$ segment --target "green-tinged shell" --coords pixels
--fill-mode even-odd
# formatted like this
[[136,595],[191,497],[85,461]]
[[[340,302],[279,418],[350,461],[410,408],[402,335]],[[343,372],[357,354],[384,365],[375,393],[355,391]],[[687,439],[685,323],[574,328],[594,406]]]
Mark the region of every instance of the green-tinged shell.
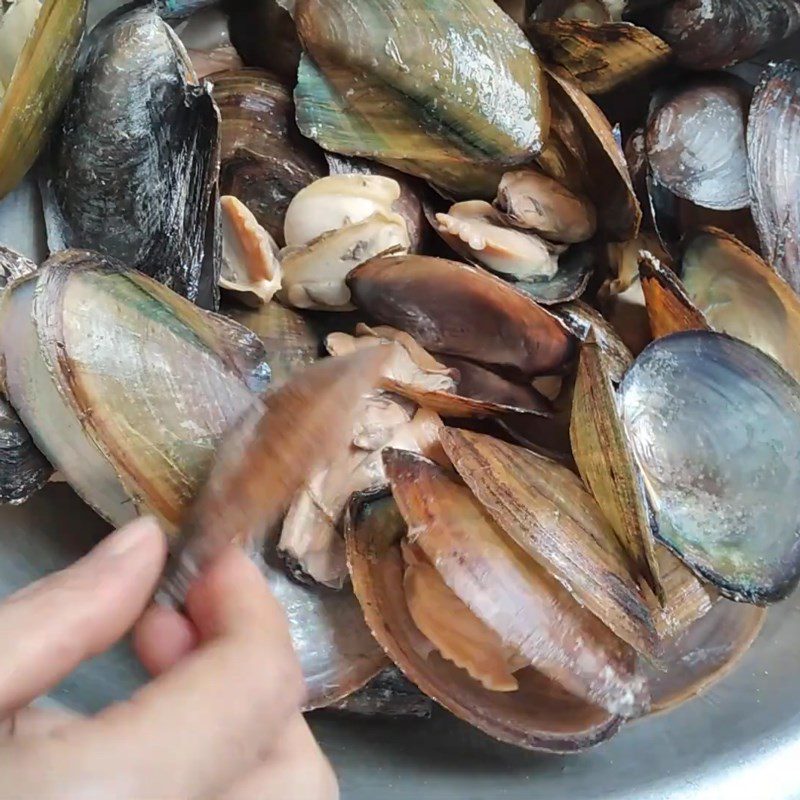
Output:
[[554,682],[530,668],[516,674],[520,688],[513,692],[494,692],[486,689],[466,672],[441,656],[416,626],[409,611],[404,592],[404,563],[400,547],[407,528],[393,498],[384,491],[370,496],[354,497],[348,512],[345,529],[348,559],[354,587],[369,627],[387,653],[408,678],[427,694],[453,713],[497,739],[528,749],[556,752],[574,752],[594,745],[612,736],[619,729],[620,719],[571,695]]
[[166,19],[182,19],[200,10],[217,2],[217,0],[155,0],[155,5],[159,14]]
[[592,341],[582,345],[574,394],[570,435],[574,457],[582,478],[611,524],[635,571],[656,594],[663,596],[646,498],[618,413],[616,395],[611,378],[605,367],[599,345]]
[[219,246],[219,222],[217,216],[218,138],[219,114],[206,87],[198,84],[185,50],[170,27],[149,6],[119,9],[104,19],[86,40],[81,53],[81,67],[71,96],[54,132],[42,181],[50,249],[88,248],[120,261],[127,267],[143,271],[206,309],[218,306]]
[[657,536],[699,575],[715,584],[726,597],[763,604],[784,598],[800,580],[800,511],[795,500],[800,492],[800,385],[773,360],[748,344],[714,332],[692,331],[661,338],[646,348],[626,375],[619,392],[623,425],[648,492],[657,527]]
[[618,636],[649,658],[656,654],[656,634],[651,613],[632,573],[631,561],[597,503],[574,473],[562,466],[533,452],[485,435],[448,428],[441,435],[442,444],[458,473],[500,528],[536,561],[558,578],[586,608],[590,610]]
[[[0,108],[0,197],[4,196],[15,187],[37,158],[70,92],[74,74],[74,66],[84,28],[86,13],[86,0],[46,0],[40,7],[33,27],[16,59],[10,79],[5,85]],[[3,10],[0,26],[1,31],[6,16],[13,15],[17,6],[31,5],[23,0],[19,0]]]
[[[263,348],[256,335],[228,319],[204,312],[158,283],[139,273],[126,271],[93,253],[67,250],[46,262],[36,278],[13,290],[8,297],[2,335],[7,364],[8,396],[42,450],[93,507],[115,524],[126,516],[123,497],[127,495],[131,513],[138,507],[155,514],[169,527],[178,525],[183,505],[191,498],[207,470],[219,438],[252,402],[253,393],[265,390],[269,372]],[[92,481],[90,474],[102,453],[107,481]],[[95,450],[89,465],[74,458],[72,448]],[[57,415],[67,419],[61,438],[51,428]],[[14,341],[16,325],[22,341]],[[44,360],[45,372],[36,357]]]
[[541,149],[548,132],[548,110],[545,87],[538,60],[519,28],[491,0],[445,0],[435,3],[394,0],[356,0],[345,5],[334,0],[298,0],[292,13],[306,54],[301,60],[295,97],[299,129],[327,149],[347,155],[363,155],[425,178],[453,195],[492,198],[500,177],[500,168],[526,162]]
[[668,62],[671,55],[671,47],[647,29],[623,22],[594,22],[564,18],[550,21],[531,21],[526,29],[533,44],[549,60],[567,69],[586,93],[597,94],[607,92],[628,81],[644,75]]
[[249,69],[217,73],[210,77],[213,98],[220,110],[220,142],[221,150],[220,193],[234,195],[251,210],[259,222],[275,239],[280,246],[284,244],[283,220],[290,201],[304,187],[327,174],[327,168],[321,151],[311,142],[301,136],[294,120],[295,113],[290,91],[270,74],[260,70]]

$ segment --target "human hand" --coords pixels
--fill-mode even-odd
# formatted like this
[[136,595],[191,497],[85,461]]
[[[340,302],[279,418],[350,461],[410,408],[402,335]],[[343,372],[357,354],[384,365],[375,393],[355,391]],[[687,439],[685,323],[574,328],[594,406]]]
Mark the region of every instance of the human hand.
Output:
[[[188,592],[186,616],[170,609],[148,605],[166,558],[165,538],[153,519],[141,519],[112,534],[81,560],[9,597],[0,607],[0,799],[81,800],[152,800],[214,797],[226,800],[333,800],[339,796],[335,777],[299,711],[305,690],[283,612],[258,571],[239,549],[231,547]],[[83,661],[109,648],[137,622],[133,637],[137,654],[156,678],[131,698],[90,718],[28,707],[29,702],[53,687]]]

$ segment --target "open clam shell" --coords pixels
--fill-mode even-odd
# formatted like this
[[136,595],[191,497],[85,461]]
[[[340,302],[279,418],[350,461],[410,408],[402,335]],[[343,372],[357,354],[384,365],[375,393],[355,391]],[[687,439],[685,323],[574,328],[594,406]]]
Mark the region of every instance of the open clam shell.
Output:
[[673,333],[692,330],[710,330],[711,327],[702,313],[694,304],[675,273],[648,252],[641,252],[639,266],[642,288],[646,304],[647,313],[653,337],[657,339]]
[[793,499],[800,490],[800,385],[772,359],[744,342],[711,331],[690,331],[656,340],[641,354],[620,387],[621,418],[649,496],[657,524],[657,536],[695,572],[718,587],[722,594],[732,599],[763,604],[784,598],[800,580],[800,514]]
[[625,551],[636,574],[649,585],[652,590],[663,598],[664,592],[661,585],[647,502],[631,449],[619,418],[616,395],[609,373],[605,369],[599,345],[591,341],[582,344],[574,394],[570,436],[574,458],[584,482],[594,496]]
[[[572,356],[574,344],[572,338],[557,320],[533,301],[503,281],[482,270],[445,259],[411,255],[372,259],[351,272],[346,280],[356,305],[383,323],[408,332],[426,349],[467,358],[486,364],[511,368],[527,376],[559,371]],[[493,334],[498,330],[507,331],[500,340]]]
[[[594,102],[583,92],[569,75],[558,68],[548,70],[550,92],[566,109],[579,133],[586,155],[583,168],[587,183],[586,192],[597,208],[599,227],[611,241],[627,241],[637,236],[641,219],[641,210],[633,188],[624,155],[612,131],[610,123]],[[559,176],[549,173],[558,180]]]
[[653,658],[657,649],[654,623],[645,599],[632,575],[632,562],[597,503],[574,474],[563,466],[530,451],[481,434],[447,428],[441,435],[442,444],[458,473],[499,526],[521,548],[557,578],[584,606],[595,614],[618,636],[639,651]]
[[739,663],[757,637],[763,625],[768,610],[754,606],[745,606],[722,599],[708,612],[689,627],[665,643],[663,651],[664,669],[645,668],[652,695],[651,713],[664,712],[702,694],[727,676]]
[[[754,94],[747,131],[747,147],[749,159],[749,174],[753,214],[761,243],[761,250],[767,260],[795,291],[800,291],[800,177],[800,66],[791,60],[776,65],[767,70]],[[794,4],[797,9],[797,21],[800,26],[800,7]]]
[[284,244],[284,217],[293,197],[309,184],[327,174],[324,158],[316,146],[299,134],[294,118],[294,107],[290,91],[270,74],[256,68],[218,73],[211,77],[213,98],[220,110],[220,142],[221,148],[220,189],[223,194],[231,194],[244,203],[280,246]]
[[150,275],[206,309],[218,306],[219,246],[216,183],[219,169],[218,112],[207,90],[198,84],[187,55],[174,33],[151,6],[116,10],[95,28],[82,49],[82,66],[52,141],[43,183],[49,247],[53,251],[74,247],[92,249]]
[[403,587],[404,567],[400,544],[407,528],[392,498],[384,492],[368,497],[354,498],[349,509],[346,528],[348,559],[354,587],[371,630],[389,655],[405,674],[427,694],[455,714],[496,738],[524,748],[557,752],[572,752],[592,746],[610,737],[619,727],[619,719],[571,695],[545,676],[531,669],[518,673],[519,690],[509,693],[492,692],[434,651],[415,625],[406,604]]
[[671,56],[671,47],[647,29],[625,22],[592,22],[584,20],[559,18],[547,21],[532,20],[525,28],[534,46],[548,60],[568,70],[575,79],[582,90],[590,94],[601,94],[666,64]]
[[[86,0],[46,0],[41,4],[36,0],[17,0],[3,8],[0,18],[0,35],[2,102],[0,106],[0,197],[4,196],[16,186],[38,157],[69,95],[75,73],[75,64],[83,35],[86,15]],[[27,18],[19,29],[20,15]],[[7,39],[3,34],[4,29],[11,29]]]
[[346,155],[361,155],[422,177],[458,197],[492,197],[499,178],[496,169],[526,162],[541,148],[548,129],[546,89],[537,58],[518,26],[489,0],[469,0],[468,5],[450,0],[431,4],[415,1],[398,6],[393,0],[359,0],[345,5],[331,0],[297,0],[292,13],[306,54],[301,60],[295,94],[300,130],[326,149]]

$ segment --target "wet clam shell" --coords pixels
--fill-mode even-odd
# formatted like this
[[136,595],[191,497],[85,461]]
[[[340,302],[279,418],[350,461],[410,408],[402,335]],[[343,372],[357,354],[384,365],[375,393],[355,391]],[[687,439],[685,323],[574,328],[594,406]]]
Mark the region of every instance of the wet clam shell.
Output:
[[[754,94],[747,131],[747,144],[749,160],[749,174],[753,214],[761,243],[761,250],[765,258],[796,292],[800,290],[800,77],[800,67],[794,61],[785,61],[767,70]],[[800,3],[796,13],[800,25]]]
[[744,342],[710,331],[689,331],[657,340],[644,350],[626,376],[619,390],[623,425],[647,489],[657,525],[657,536],[690,567],[731,599],[762,604],[784,598],[800,580],[800,513],[794,500],[800,490],[800,385],[773,360]]
[[346,536],[349,563],[355,591],[370,629],[398,667],[423,691],[453,713],[497,739],[529,749],[569,753],[590,747],[612,736],[619,727],[619,719],[576,698],[536,671],[528,669],[518,675],[520,690],[509,694],[488,691],[463,671],[433,652],[414,624],[404,599],[403,586],[404,566],[399,544],[407,529],[392,498],[384,492],[365,498],[354,498],[348,513]]

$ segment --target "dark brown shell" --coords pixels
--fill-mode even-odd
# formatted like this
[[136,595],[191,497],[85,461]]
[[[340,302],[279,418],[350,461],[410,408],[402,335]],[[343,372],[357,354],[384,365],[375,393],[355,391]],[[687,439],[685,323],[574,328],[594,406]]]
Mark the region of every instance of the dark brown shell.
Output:
[[283,220],[290,201],[302,188],[329,173],[321,150],[299,134],[294,119],[294,107],[289,89],[262,70],[249,69],[223,72],[212,76],[212,92],[221,114],[221,152],[220,191],[235,196],[250,209],[258,221],[281,246],[284,242]]
[[347,279],[354,301],[360,308],[383,323],[408,332],[426,349],[463,357],[483,363],[512,369],[527,376],[557,372],[572,358],[575,342],[561,324],[545,310],[505,282],[480,269],[445,259],[411,255],[371,259],[352,271]]
[[671,45],[680,64],[693,69],[718,69],[746,60],[763,49],[784,39],[800,28],[800,2],[796,0],[677,0],[667,5],[666,11],[656,27],[657,33]]
[[546,58],[568,70],[583,90],[590,94],[603,94],[626,82],[641,76],[667,63],[671,56],[671,48],[658,37],[646,29],[626,22],[605,22],[599,23],[570,19],[559,19],[550,21],[533,21],[525,28],[531,41]]

